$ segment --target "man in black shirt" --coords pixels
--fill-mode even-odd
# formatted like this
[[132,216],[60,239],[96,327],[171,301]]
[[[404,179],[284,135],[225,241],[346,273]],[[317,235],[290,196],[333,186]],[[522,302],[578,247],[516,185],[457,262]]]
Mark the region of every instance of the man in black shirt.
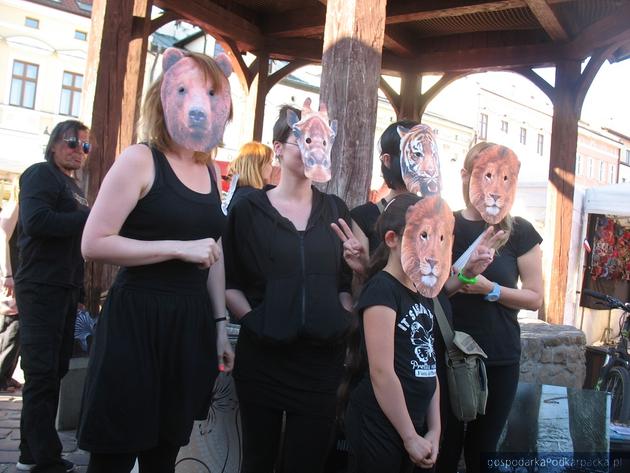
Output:
[[75,179],[75,172],[81,168],[89,151],[88,128],[79,121],[69,120],[58,124],[52,132],[45,153],[46,162],[38,163],[28,168],[20,178],[19,217],[22,229],[18,244],[20,251],[20,266],[15,278],[15,290],[21,325],[22,367],[25,377],[21,423],[20,459],[16,470],[52,473],[73,472],[74,465],[61,457],[62,447],[55,426],[61,378],[67,373],[73,346],[74,328],[79,292],[83,284],[84,264],[80,248],[82,231],[89,212],[87,202]]

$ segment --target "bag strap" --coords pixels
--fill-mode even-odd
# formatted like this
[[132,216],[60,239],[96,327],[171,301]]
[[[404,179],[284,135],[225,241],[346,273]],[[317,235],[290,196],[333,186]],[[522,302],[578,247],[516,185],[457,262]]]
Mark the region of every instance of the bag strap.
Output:
[[447,351],[450,352],[453,346],[454,334],[449,322],[439,301],[437,296],[433,298],[434,306],[434,310]]

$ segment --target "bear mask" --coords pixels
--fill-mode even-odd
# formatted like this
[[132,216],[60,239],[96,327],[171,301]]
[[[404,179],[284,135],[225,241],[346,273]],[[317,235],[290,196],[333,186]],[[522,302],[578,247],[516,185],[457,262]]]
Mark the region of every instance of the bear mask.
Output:
[[222,84],[209,84],[205,81],[203,72],[194,60],[179,49],[169,47],[163,54],[163,80],[161,88],[161,98],[167,130],[174,142],[186,149],[206,153],[215,148],[221,141],[231,108],[230,86],[227,80],[232,70],[228,57],[222,53],[214,59],[224,75],[221,79]]
[[336,119],[329,123],[326,105],[320,102],[319,111],[315,113],[310,107],[312,101],[308,97],[304,103],[300,120],[292,110],[287,111],[287,123],[291,128],[299,146],[304,166],[304,175],[315,182],[325,183],[331,179],[331,151],[337,129]]

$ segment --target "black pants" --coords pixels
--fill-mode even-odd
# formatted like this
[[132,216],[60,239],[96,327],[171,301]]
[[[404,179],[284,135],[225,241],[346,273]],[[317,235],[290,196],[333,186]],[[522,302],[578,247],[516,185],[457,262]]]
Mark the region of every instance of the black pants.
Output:
[[20,462],[38,465],[38,472],[56,473],[65,471],[61,459],[62,445],[55,428],[59,397],[60,381],[67,372],[73,347],[73,339],[79,289],[24,282],[21,282],[15,285],[16,297],[20,320],[21,361],[25,379],[20,427],[21,434],[20,451]]
[[[463,447],[467,473],[475,473],[483,471],[481,463],[481,454],[496,452],[496,447],[508,417],[517,390],[519,375],[519,364],[487,367],[488,386],[489,394],[486,409],[486,414],[467,424],[458,420],[453,414],[449,404],[442,415],[446,417],[446,427],[444,432],[436,469],[436,473],[456,473],[459,460]],[[444,391],[446,398],[448,392]]]
[[429,471],[415,466],[411,461],[400,436],[391,423],[380,409],[369,408],[356,403],[350,402],[346,411],[345,420],[346,437],[350,447],[348,473],[412,473]]
[[[307,413],[287,412],[283,437],[282,426],[283,411],[247,402],[240,402],[241,420],[243,435],[243,461],[241,473],[270,473],[274,471],[284,473],[319,473],[323,471],[332,442],[335,422],[333,409],[330,416]],[[282,455],[278,457],[281,441],[282,443]]]
[[175,470],[175,463],[180,447],[164,444],[162,444],[150,450],[133,454],[128,453],[120,454],[107,454],[91,453],[87,473],[129,473],[134,466],[136,459],[138,459],[140,473],[173,473]]
[[4,316],[0,315],[0,389],[6,388],[8,382],[12,377],[18,361],[19,353],[19,321],[18,316]]

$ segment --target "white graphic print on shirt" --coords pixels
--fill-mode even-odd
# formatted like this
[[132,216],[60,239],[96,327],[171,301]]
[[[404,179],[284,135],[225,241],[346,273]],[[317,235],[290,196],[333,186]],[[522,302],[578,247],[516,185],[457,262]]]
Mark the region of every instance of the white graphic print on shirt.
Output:
[[401,331],[410,333],[409,343],[414,347],[413,351],[417,359],[409,360],[415,377],[434,377],[436,374],[436,359],[433,344],[433,323],[434,317],[432,313],[421,304],[417,303],[411,307],[406,315],[402,317],[397,326]]

